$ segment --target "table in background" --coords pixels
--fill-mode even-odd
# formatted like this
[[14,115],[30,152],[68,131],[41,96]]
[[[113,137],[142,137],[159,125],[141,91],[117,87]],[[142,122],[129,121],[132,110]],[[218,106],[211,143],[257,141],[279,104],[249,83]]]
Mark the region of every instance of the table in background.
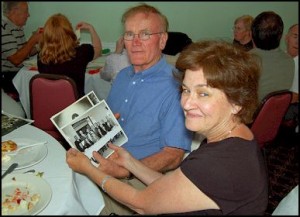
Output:
[[48,152],[45,158],[37,164],[26,168],[15,170],[12,174],[22,173],[33,168],[37,172],[44,172],[42,177],[50,184],[52,192],[52,197],[50,202],[45,209],[37,215],[99,215],[104,206],[104,201],[101,192],[96,184],[94,183],[85,176],[73,172],[68,166],[66,162],[66,152],[60,143],[48,134],[41,130],[31,125],[25,125],[17,129],[2,137],[2,141],[17,138],[23,138],[41,141],[47,141],[47,146]]
[[[36,66],[36,60],[34,57],[29,64],[21,68],[13,79],[13,83],[19,93],[19,97],[27,118],[29,119],[31,118],[30,111],[30,99],[29,86],[30,80],[34,75],[39,73]],[[85,83],[84,88],[85,94],[89,93],[90,91],[94,91],[97,96],[100,100],[108,98],[107,97],[111,87],[111,83],[102,79],[99,72],[92,74],[88,72],[97,70],[104,65],[105,57],[101,57],[89,63],[85,75]]]

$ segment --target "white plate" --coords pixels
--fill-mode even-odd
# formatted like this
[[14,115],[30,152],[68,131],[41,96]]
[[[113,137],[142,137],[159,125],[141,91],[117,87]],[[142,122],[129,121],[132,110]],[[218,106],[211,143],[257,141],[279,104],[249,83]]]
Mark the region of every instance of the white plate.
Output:
[[[7,170],[10,165],[14,163],[18,163],[18,167],[15,169],[21,169],[29,167],[34,165],[42,161],[46,156],[48,152],[47,146],[44,144],[45,145],[40,145],[21,150],[15,155],[9,155],[10,159],[10,160],[6,162],[2,162],[2,170]],[[12,138],[11,140],[17,143],[18,147],[20,148],[23,146],[25,146],[36,143],[41,141],[38,141],[25,138]]]
[[25,209],[20,208],[16,210],[12,213],[7,214],[10,215],[35,215],[42,211],[48,204],[50,202],[52,195],[52,191],[50,185],[42,178],[35,175],[29,174],[8,174],[2,181],[2,202],[3,202],[6,196],[4,195],[12,194],[17,187],[21,189],[21,191],[26,189],[26,187],[29,191],[29,194],[32,195],[36,193],[40,194],[40,198],[37,204],[35,204],[33,208],[29,211]]

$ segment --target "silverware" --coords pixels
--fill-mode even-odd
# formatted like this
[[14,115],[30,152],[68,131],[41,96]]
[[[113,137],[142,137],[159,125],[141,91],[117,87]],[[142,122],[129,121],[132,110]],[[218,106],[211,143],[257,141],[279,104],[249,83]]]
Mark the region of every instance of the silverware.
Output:
[[13,171],[18,165],[18,163],[13,163],[13,164],[9,166],[9,167],[4,173],[2,176],[2,179],[7,175]]
[[35,169],[30,169],[32,170],[25,171],[24,174],[27,173],[35,173]]
[[24,149],[40,145],[43,145],[47,143],[47,141],[43,141],[45,142],[41,142],[25,146],[23,146],[14,151],[4,153],[6,154],[12,156],[10,155],[15,155],[20,151]]

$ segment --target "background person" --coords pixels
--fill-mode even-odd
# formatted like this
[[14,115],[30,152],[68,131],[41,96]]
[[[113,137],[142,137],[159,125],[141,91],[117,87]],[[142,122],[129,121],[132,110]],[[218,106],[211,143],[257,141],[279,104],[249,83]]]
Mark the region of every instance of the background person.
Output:
[[295,24],[290,27],[285,39],[287,47],[287,52],[294,60],[295,66],[294,77],[292,85],[290,89],[293,93],[293,97],[291,103],[287,112],[285,116],[285,120],[288,121],[292,121],[292,125],[297,125],[292,127],[296,127],[296,132],[299,132],[299,118],[298,114],[299,108],[299,80],[298,57],[298,47],[299,39],[298,37],[299,33],[299,29],[298,24]]
[[[252,121],[252,117],[258,103],[258,84],[260,69],[256,57],[252,54],[225,42],[205,41],[190,45],[186,50],[182,51],[175,66],[182,72],[180,76],[182,81],[181,94],[181,104],[185,114],[185,126],[190,130],[204,135],[206,139],[198,148],[185,158],[178,168],[165,175],[149,168],[141,162],[137,160],[122,147],[110,145],[117,155],[115,162],[129,170],[148,186],[143,191],[135,188],[107,175],[98,168],[92,165],[87,157],[75,149],[70,149],[67,153],[66,159],[68,164],[74,171],[85,174],[101,187],[104,191],[116,200],[140,214],[164,214],[177,213],[188,215],[263,215],[267,207],[268,201],[268,184],[266,170],[262,153],[251,131],[246,125]],[[97,161],[102,161],[102,156],[94,151],[93,155]]]
[[84,85],[86,68],[89,62],[101,56],[102,46],[99,36],[92,25],[84,22],[81,22],[76,25],[76,29],[80,29],[81,32],[85,30],[90,32],[92,44],[82,44],[80,45],[72,26],[67,17],[59,13],[53,15],[46,21],[41,41],[40,42],[40,51],[38,57],[38,70],[40,73],[57,74],[63,74],[73,79],[77,86],[79,97],[84,96]]
[[19,95],[13,84],[12,80],[20,69],[23,67],[23,62],[29,57],[37,52],[35,46],[38,42],[41,36],[41,32],[39,29],[30,37],[27,42],[26,39],[23,27],[25,26],[28,18],[30,16],[29,11],[28,4],[26,1],[22,2],[18,1],[4,1],[2,7],[3,5],[3,12],[1,30],[1,51],[2,67],[1,65],[2,82],[1,86],[6,93],[11,93],[17,95]]
[[233,44],[236,45],[243,47],[244,49],[248,51],[252,49],[253,47],[253,45],[251,33],[251,27],[253,19],[253,17],[249,15],[244,15],[240,17],[239,17],[235,20],[233,29],[234,35],[234,37]]
[[117,74],[118,74],[120,70],[130,65],[130,62],[128,57],[127,52],[124,46],[124,41],[123,37],[124,36],[120,37],[116,43],[116,47],[115,52],[106,57],[105,62],[104,68],[102,69],[100,74],[101,78],[107,81],[112,82],[115,78]]
[[293,81],[294,73],[294,62],[292,58],[287,54],[279,48],[280,42],[282,37],[284,25],[282,20],[279,15],[272,11],[266,11],[259,14],[253,21],[251,29],[252,31],[252,37],[255,48],[250,51],[256,54],[260,57],[261,61],[261,75],[259,83],[259,99],[260,101],[268,94],[275,91],[286,89],[290,89]]

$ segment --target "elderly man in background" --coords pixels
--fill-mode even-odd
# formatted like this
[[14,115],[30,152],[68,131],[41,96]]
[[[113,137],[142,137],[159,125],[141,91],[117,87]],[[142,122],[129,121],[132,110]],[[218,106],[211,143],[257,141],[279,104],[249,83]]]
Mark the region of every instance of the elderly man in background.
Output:
[[249,15],[244,15],[242,16],[237,18],[234,22],[233,33],[234,31],[234,37],[233,44],[236,45],[243,47],[246,51],[253,49],[253,45],[251,33],[251,27],[253,19],[253,17]]
[[38,42],[41,36],[39,29],[30,37],[28,41],[26,40],[23,28],[25,25],[28,18],[30,16],[27,2],[11,1],[3,1],[3,13],[4,17],[2,18],[1,33],[2,43],[1,41],[2,65],[1,69],[2,73],[2,87],[5,92],[10,93],[17,94],[17,91],[13,85],[12,80],[17,73],[23,65],[23,61],[29,57],[37,52],[35,46]]
[[290,122],[292,125],[292,127],[296,127],[296,132],[299,132],[299,120],[298,116],[299,106],[299,84],[298,80],[299,76],[298,65],[298,39],[299,29],[298,24],[295,24],[290,27],[285,39],[287,47],[287,52],[294,60],[295,66],[294,77],[292,85],[290,89],[293,93],[293,97],[290,105],[286,115],[285,116],[285,120]]
[[260,57],[262,62],[262,66],[261,75],[259,83],[259,100],[261,100],[268,94],[274,91],[285,89],[290,89],[293,81],[294,73],[294,62],[292,58],[287,54],[279,48],[280,41],[282,37],[284,25],[282,20],[280,16],[274,12],[270,11],[266,11],[259,14],[253,21],[251,29],[252,31],[252,39],[254,43],[255,48],[250,51],[256,53]]

